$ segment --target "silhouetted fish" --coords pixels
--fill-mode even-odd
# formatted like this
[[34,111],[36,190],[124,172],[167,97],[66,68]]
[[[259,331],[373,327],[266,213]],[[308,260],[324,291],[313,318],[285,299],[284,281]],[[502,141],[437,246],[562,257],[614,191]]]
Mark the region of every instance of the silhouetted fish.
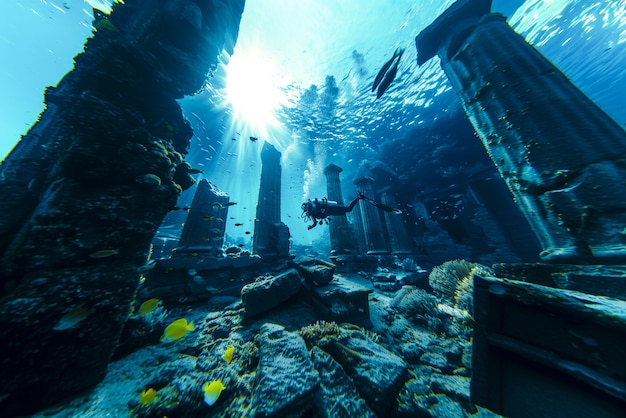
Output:
[[[378,86],[377,98],[380,98],[387,89],[395,77],[397,72],[397,68],[400,60],[404,51],[404,48],[397,48],[392,57],[392,58],[385,63],[376,76],[371,91],[375,91]],[[396,61],[394,65],[394,60]]]
[[392,82],[394,80],[397,73],[398,63],[400,61],[397,61],[388,73],[380,84],[378,88],[377,95],[377,99],[381,97],[388,88]]

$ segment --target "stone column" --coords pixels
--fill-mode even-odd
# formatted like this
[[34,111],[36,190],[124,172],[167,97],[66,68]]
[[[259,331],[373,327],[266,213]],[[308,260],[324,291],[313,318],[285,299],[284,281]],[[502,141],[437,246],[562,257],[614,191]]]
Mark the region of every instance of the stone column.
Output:
[[[366,244],[366,255],[379,255],[388,253],[385,241],[385,233],[380,218],[379,209],[365,201],[361,200],[358,204],[361,215]],[[374,198],[373,183],[373,179],[366,177],[361,177],[354,182],[360,191],[364,193],[367,198]]]
[[253,253],[265,257],[287,257],[289,250],[289,231],[287,226],[280,221],[281,189],[281,167],[280,163],[281,153],[276,150],[274,146],[265,141],[261,154],[262,165],[261,176],[252,243]]
[[154,234],[166,214],[174,207],[180,192],[194,184],[184,159],[193,133],[176,100],[205,86],[207,73],[216,66],[223,48],[232,54],[245,1],[215,2],[209,0],[163,1],[138,0],[115,5],[112,14],[95,18],[98,29],[75,60],[75,66],[56,87],[45,90],[46,109],[38,122],[22,139],[0,167],[0,372],[0,416],[26,416],[95,385],[103,378],[133,303]]
[[[407,255],[411,253],[411,248],[409,239],[404,224],[403,219],[401,214],[396,214],[385,212],[384,215],[386,225],[389,238],[389,243],[392,253],[398,255]],[[388,206],[396,208],[397,204],[394,195],[385,190],[380,194],[382,203]]]
[[[351,230],[345,214],[340,216],[333,216],[329,225],[329,229],[331,241],[331,254],[347,254],[351,253],[353,247],[351,241]],[[335,201],[340,205],[345,205],[342,194],[340,178],[340,174],[343,170],[335,164],[329,164],[324,171],[327,181],[327,194],[328,200]]]
[[222,255],[222,246],[224,242],[225,224],[225,220],[227,219],[229,196],[204,178],[199,182],[178,244],[175,251],[175,255],[179,255],[192,252],[197,252],[208,253],[214,256],[218,256]]
[[626,221],[626,170],[623,159],[626,154],[626,132],[574,85],[548,60],[509,27],[502,15],[490,13],[491,0],[463,0],[456,3],[416,37],[419,65],[438,53],[442,66],[483,143],[533,229],[542,247],[541,259],[552,262],[593,263],[622,263],[626,261],[626,237],[623,233]]

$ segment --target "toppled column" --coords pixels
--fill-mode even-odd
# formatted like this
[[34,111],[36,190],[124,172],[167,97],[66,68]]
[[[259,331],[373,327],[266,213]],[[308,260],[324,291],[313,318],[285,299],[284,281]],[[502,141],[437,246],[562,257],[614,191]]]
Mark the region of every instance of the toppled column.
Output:
[[[366,255],[380,255],[388,253],[385,241],[385,234],[379,214],[379,210],[371,204],[361,199],[358,204],[360,209],[361,214],[366,246]],[[365,196],[369,198],[374,198],[373,183],[373,179],[366,177],[362,177],[353,182]]]
[[193,252],[197,252],[208,253],[214,256],[223,256],[222,246],[224,242],[225,226],[225,221],[227,218],[229,198],[228,194],[221,191],[214,185],[205,179],[199,182],[176,250],[175,255]]
[[[392,253],[398,255],[407,255],[411,253],[411,247],[409,238],[405,228],[403,220],[401,215],[385,212],[384,217],[389,237],[389,243]],[[381,193],[381,200],[384,205],[395,208],[397,204],[395,197],[387,189]]]
[[[329,229],[331,241],[331,254],[351,254],[353,246],[351,242],[351,230],[345,214],[333,216],[329,225]],[[340,174],[343,170],[335,164],[329,164],[324,171],[327,181],[327,196],[329,201],[335,201],[340,205],[344,205],[341,187]]]
[[0,416],[28,415],[97,384],[104,376],[135,297],[153,236],[167,212],[173,208],[181,191],[194,184],[184,159],[193,133],[176,100],[201,89],[222,50],[233,51],[244,2],[139,0],[116,5],[109,16],[97,16],[95,35],[75,60],[75,68],[54,88],[46,89],[46,108],[39,121],[22,139],[0,168],[0,341]]
[[491,0],[459,0],[433,23],[417,36],[418,64],[422,64],[436,54],[440,56],[442,66],[483,143],[533,229],[542,247],[541,259],[551,262],[595,263],[622,263],[626,261],[626,238],[623,233],[626,222],[626,168],[623,163],[626,152],[626,132],[574,85],[551,63],[511,28],[501,14],[490,14]]
[[290,236],[288,227],[280,221],[281,197],[281,167],[280,163],[281,153],[276,150],[274,146],[265,141],[261,154],[262,166],[261,177],[252,244],[253,253],[268,258],[286,258],[289,254],[289,240]]

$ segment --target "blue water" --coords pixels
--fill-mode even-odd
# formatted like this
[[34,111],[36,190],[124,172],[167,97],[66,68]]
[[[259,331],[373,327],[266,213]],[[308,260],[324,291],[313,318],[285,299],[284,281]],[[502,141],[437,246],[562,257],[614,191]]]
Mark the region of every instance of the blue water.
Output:
[[[374,168],[389,171],[394,182],[399,180],[414,189],[450,186],[465,170],[480,169],[489,163],[435,57],[418,68],[413,38],[454,1],[428,2],[406,0],[390,2],[351,0],[336,2],[313,0],[248,0],[241,24],[238,43],[233,57],[222,56],[223,64],[208,81],[206,91],[180,102],[196,133],[187,161],[204,171],[204,176],[231,195],[231,199],[240,203],[228,213],[245,225],[241,228],[229,227],[227,232],[232,241],[250,243],[244,231],[252,228],[260,170],[259,152],[263,141],[272,142],[283,154],[283,221],[289,226],[295,243],[323,245],[327,242],[327,228],[307,231],[299,210],[302,200],[327,195],[323,168],[331,162],[341,166],[345,200],[357,194],[351,179]],[[91,35],[92,5],[106,12],[111,0],[13,0],[6,3],[0,16],[0,115],[0,154],[5,155],[36,119],[41,109],[44,86],[55,85],[72,66],[72,57],[80,51],[86,38]],[[626,110],[622,103],[626,93],[626,1],[554,0],[502,1],[494,1],[493,10],[507,15],[512,26],[560,68],[580,88],[620,124],[626,123]],[[374,75],[398,46],[406,48],[395,82],[380,100],[370,90]],[[190,199],[191,191],[181,198],[182,205]],[[259,143],[248,141],[249,136],[260,137]]]

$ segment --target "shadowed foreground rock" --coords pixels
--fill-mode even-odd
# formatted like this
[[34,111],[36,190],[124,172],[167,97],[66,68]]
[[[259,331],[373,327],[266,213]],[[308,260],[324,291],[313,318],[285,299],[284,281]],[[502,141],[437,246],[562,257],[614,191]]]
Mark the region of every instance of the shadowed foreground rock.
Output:
[[175,100],[201,89],[208,71],[217,64],[217,57],[225,47],[232,54],[244,0],[225,3],[208,0],[151,2],[138,0],[117,6],[110,16],[99,17],[94,24],[98,31],[75,61],[75,68],[56,87],[46,90],[46,111],[0,167],[0,259],[0,297],[0,415],[7,416],[29,413],[97,383],[104,375],[139,284],[139,268],[145,263],[154,234],[166,213],[175,205],[180,192],[194,184],[184,159],[193,132]]

